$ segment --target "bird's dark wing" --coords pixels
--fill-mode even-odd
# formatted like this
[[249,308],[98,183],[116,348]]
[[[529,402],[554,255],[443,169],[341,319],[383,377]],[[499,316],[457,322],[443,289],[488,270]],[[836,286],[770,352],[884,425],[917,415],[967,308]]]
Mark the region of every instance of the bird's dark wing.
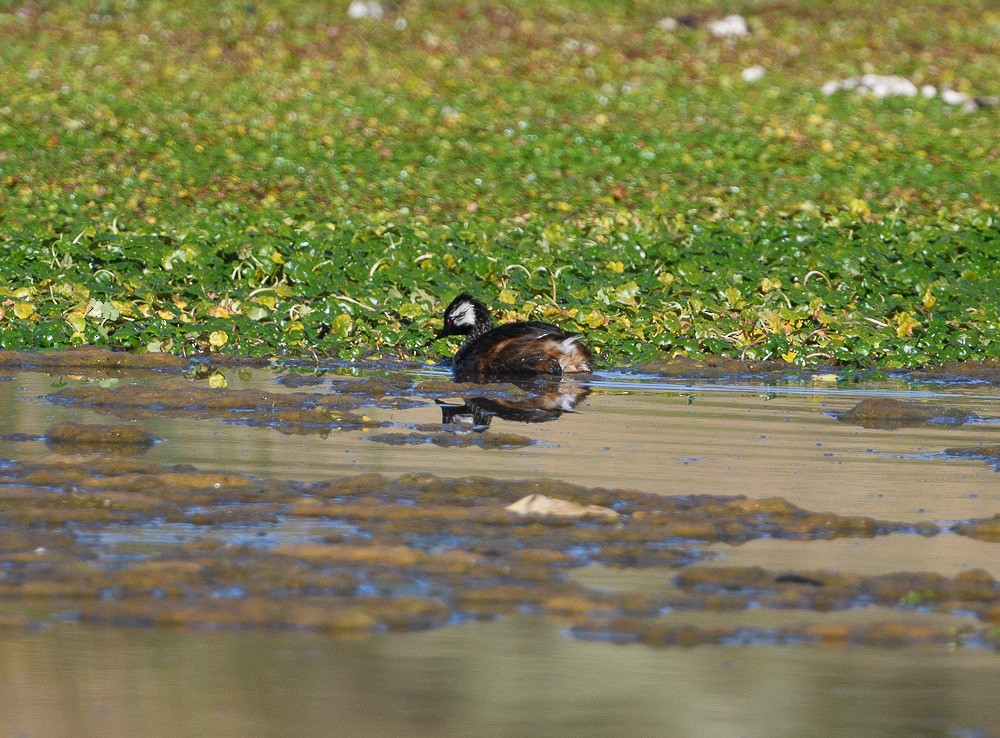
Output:
[[551,336],[559,338],[564,338],[571,335],[552,324],[534,321],[528,321],[503,324],[492,329],[482,338],[487,338],[490,342],[513,338],[541,338],[547,336]]

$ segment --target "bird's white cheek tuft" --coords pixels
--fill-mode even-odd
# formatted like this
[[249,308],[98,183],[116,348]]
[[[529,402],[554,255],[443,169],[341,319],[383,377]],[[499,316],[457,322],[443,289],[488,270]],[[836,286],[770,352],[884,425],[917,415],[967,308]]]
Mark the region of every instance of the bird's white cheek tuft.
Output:
[[463,303],[455,308],[452,315],[453,324],[464,326],[469,325],[474,325],[475,321],[474,305],[467,303]]

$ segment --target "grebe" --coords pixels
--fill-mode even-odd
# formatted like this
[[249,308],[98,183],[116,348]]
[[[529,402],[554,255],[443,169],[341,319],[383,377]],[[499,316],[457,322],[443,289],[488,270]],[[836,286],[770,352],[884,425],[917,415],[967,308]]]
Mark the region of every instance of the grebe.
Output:
[[537,321],[517,322],[495,326],[489,311],[484,304],[467,293],[462,293],[451,302],[445,311],[443,328],[435,338],[457,335],[467,336],[453,359],[454,374],[458,381],[476,380],[488,377],[529,377],[539,375],[558,375],[593,371],[593,359],[591,353],[579,340],[579,334],[568,333],[554,325]]

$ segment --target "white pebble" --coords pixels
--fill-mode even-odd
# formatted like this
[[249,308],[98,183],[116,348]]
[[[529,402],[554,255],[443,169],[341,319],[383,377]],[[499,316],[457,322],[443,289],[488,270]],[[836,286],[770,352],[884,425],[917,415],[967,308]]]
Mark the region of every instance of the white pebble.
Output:
[[832,80],[825,83],[820,90],[826,95],[830,95],[840,90],[855,90],[861,93],[867,93],[879,98],[898,96],[912,97],[918,95],[918,90],[915,84],[906,78],[890,75],[867,74],[860,77],[856,77],[839,80]]
[[383,7],[377,0],[352,0],[348,8],[347,14],[350,19],[355,20],[368,19],[379,20],[383,18],[385,14]]
[[949,105],[964,105],[972,99],[965,93],[950,89],[942,89],[940,95],[942,101]]
[[744,37],[749,35],[749,29],[745,20],[742,16],[736,15],[730,15],[720,20],[712,21],[707,24],[708,29],[712,35],[720,38],[739,37]]

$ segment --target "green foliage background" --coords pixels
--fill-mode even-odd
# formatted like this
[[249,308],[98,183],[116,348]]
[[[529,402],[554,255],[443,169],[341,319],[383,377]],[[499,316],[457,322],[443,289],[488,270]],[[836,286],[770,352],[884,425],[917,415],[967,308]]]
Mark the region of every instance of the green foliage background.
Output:
[[[539,317],[582,331],[607,364],[629,364],[665,352],[894,366],[999,355],[998,110],[969,113],[935,99],[821,95],[822,82],[876,71],[984,95],[999,94],[1000,13],[992,3],[743,2],[735,3],[570,1],[404,2],[384,20],[349,20],[346,2],[58,2],[0,2],[0,304],[0,345],[16,349],[95,343],[145,350],[439,357],[447,348],[427,345],[444,304],[464,288],[495,304],[500,318]],[[747,39],[714,39],[703,23],[730,12],[742,12],[753,31]],[[664,32],[656,23],[663,16],[689,17],[694,26]],[[758,83],[743,82],[740,71],[758,63],[768,71]]]

